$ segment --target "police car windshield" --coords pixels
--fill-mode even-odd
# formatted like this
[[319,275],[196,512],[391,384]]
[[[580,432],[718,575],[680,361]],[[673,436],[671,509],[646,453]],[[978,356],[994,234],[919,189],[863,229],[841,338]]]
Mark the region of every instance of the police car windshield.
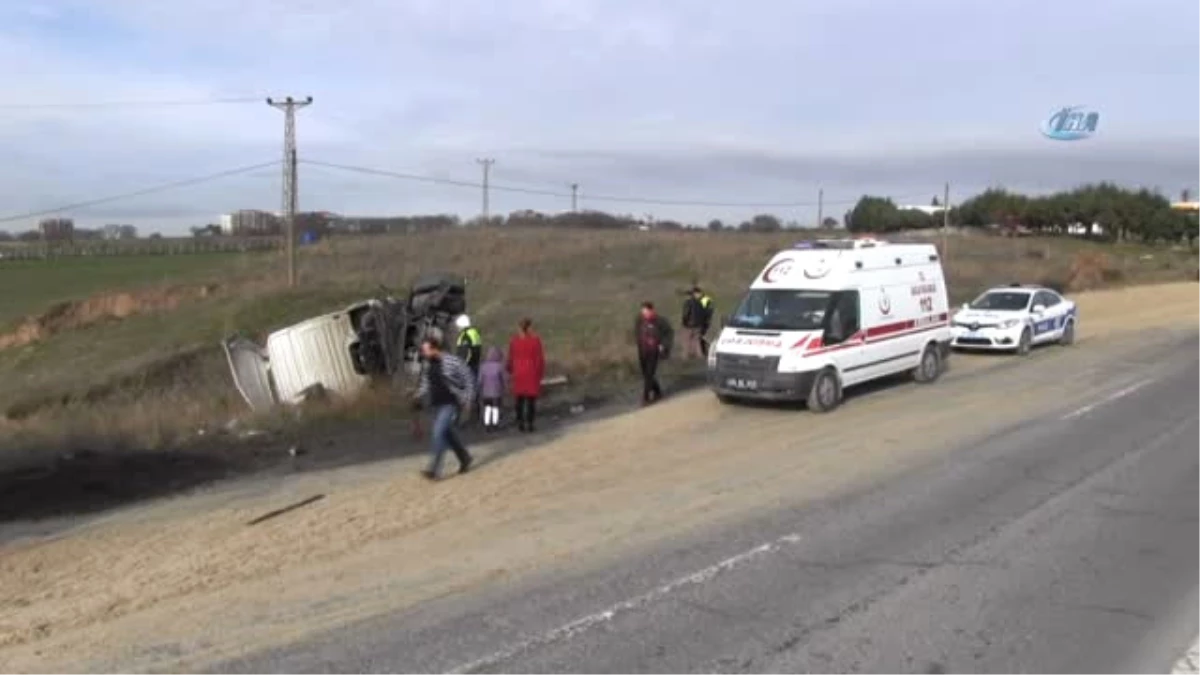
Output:
[[748,292],[731,318],[728,325],[734,328],[773,330],[820,330],[832,293],[824,291],[757,289]]
[[1031,296],[1030,292],[1002,291],[991,291],[983,294],[970,303],[970,308],[980,310],[1015,311],[1024,310],[1028,305]]

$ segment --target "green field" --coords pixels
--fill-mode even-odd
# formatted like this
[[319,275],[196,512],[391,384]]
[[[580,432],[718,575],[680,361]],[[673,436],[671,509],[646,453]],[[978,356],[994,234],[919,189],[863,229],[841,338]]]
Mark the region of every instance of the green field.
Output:
[[216,276],[238,262],[240,253],[214,253],[210,254],[183,255],[80,256],[37,260],[0,261],[0,326],[7,326],[26,316],[38,314],[58,302],[82,299],[97,292],[126,290],[164,284],[188,283]]

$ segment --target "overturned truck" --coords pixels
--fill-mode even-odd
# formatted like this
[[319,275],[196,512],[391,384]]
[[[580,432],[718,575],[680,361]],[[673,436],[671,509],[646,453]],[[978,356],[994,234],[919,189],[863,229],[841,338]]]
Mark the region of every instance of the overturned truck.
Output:
[[464,279],[448,274],[435,274],[418,278],[405,299],[394,298],[385,289],[376,297],[351,305],[343,310],[319,316],[271,333],[263,347],[243,336],[232,336],[222,342],[236,387],[253,410],[260,411],[282,404],[293,405],[326,393],[339,398],[352,398],[376,381],[405,382],[415,380],[421,369],[420,345],[427,335],[445,339],[450,334],[455,318],[466,311],[466,285]]

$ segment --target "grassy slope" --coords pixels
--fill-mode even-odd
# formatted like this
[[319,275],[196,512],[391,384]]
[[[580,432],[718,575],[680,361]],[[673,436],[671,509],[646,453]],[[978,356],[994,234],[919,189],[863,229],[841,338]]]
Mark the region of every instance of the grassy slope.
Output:
[[[468,276],[470,311],[489,344],[504,343],[519,317],[532,316],[546,341],[551,372],[567,374],[591,390],[633,379],[627,336],[637,303],[647,298],[656,302],[675,320],[680,300],[677,292],[697,279],[714,294],[720,311],[727,311],[770,254],[795,242],[797,234],[763,235],[688,233],[503,231],[462,231],[407,237],[331,241],[305,251],[300,263],[302,289],[287,292],[270,282],[283,276],[280,256],[256,256],[231,264],[218,257],[100,259],[57,262],[32,272],[44,287],[13,305],[47,304],[97,290],[165,281],[176,283],[220,276],[236,281],[215,296],[194,300],[172,312],[135,316],[62,333],[38,344],[0,351],[0,401],[5,407],[119,383],[96,400],[43,410],[39,430],[72,437],[153,446],[168,442],[179,432],[245,413],[215,342],[236,329],[257,335],[366,296],[382,284],[401,290],[420,272],[448,269]],[[1099,247],[1079,241],[953,238],[948,264],[953,302],[961,302],[988,285],[1015,280],[1062,284],[1082,251],[1103,250],[1108,279],[1112,283],[1176,280],[1195,269],[1195,254],[1156,250],[1146,259],[1147,250],[1135,247]],[[13,284],[27,288],[32,282],[13,276]]]
[[66,257],[48,261],[36,260],[0,262],[0,287],[6,291],[0,295],[0,326],[7,326],[26,316],[38,313],[58,302],[81,299],[100,290],[109,291],[133,289],[156,284],[179,283],[212,276],[214,271],[238,263],[238,254],[206,254],[200,255],[160,256],[153,255],[123,256]]

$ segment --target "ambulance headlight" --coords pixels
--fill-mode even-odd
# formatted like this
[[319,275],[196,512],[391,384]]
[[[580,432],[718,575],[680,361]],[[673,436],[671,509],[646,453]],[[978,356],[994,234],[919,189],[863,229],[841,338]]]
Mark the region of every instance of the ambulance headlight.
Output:
[[1021,323],[1021,319],[1010,319],[1001,323],[1000,327],[1004,329],[1010,329],[1015,327]]

